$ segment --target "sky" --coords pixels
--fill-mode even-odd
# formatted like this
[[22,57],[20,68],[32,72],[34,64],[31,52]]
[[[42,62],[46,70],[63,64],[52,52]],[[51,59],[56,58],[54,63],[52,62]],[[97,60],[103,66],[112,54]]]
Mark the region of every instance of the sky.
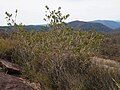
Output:
[[46,24],[46,22],[42,19],[45,17],[45,13],[46,9],[45,6],[47,5],[52,10],[59,8],[57,7],[62,7],[62,13],[66,15],[66,14],[70,14],[70,16],[66,22],[68,22],[76,20],[85,21],[102,20],[120,20],[120,0],[0,0],[0,26],[8,25],[7,24],[5,17],[6,17],[5,13],[6,11],[10,13],[14,14],[16,9],[18,10],[17,21],[17,23],[21,23],[25,25],[33,25]]

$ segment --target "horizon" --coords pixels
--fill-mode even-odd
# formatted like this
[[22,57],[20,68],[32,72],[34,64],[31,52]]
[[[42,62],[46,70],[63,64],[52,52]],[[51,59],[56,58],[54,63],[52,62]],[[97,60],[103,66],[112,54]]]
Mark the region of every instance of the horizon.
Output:
[[43,0],[45,1],[39,0],[33,0],[35,1],[29,0],[13,0],[9,1],[7,0],[3,0],[5,1],[1,1],[0,6],[1,6],[0,11],[1,11],[0,16],[0,22],[1,20],[0,26],[6,26],[7,24],[6,20],[5,19],[5,12],[12,13],[14,16],[14,13],[16,9],[18,10],[17,23],[22,23],[24,25],[36,25],[47,24],[43,19],[45,16],[46,7],[45,9],[46,4],[51,10],[55,10],[59,7],[61,7],[63,9],[61,10],[63,14],[70,14],[70,16],[66,22],[69,22],[77,20],[82,21],[88,21],[101,20],[105,20],[120,21],[120,14],[118,10],[120,9],[119,2],[120,4],[120,0],[99,0],[101,1],[95,0],[73,0],[60,0],[62,1],[56,0]]
[[[49,24],[46,23],[43,23],[39,24],[21,24],[27,26],[33,26],[31,25],[36,26],[34,25],[39,26],[44,26]],[[77,21],[85,22],[89,22],[98,21],[100,20],[98,19],[99,20],[87,21],[77,20],[73,20],[68,22],[64,22],[67,23]],[[116,22],[120,23],[120,20],[103,20],[101,19],[100,21],[108,21]],[[0,25],[2,27],[7,26],[9,25]],[[96,22],[96,23],[97,23],[98,22]]]

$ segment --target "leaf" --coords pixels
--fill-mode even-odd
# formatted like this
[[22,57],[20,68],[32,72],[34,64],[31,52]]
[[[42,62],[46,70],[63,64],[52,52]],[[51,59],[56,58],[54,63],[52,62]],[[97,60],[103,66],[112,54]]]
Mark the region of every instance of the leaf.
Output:
[[19,11],[16,9],[15,13],[17,13]]
[[47,5],[45,6],[48,11],[49,9],[49,7]]
[[60,7],[57,9],[60,10],[62,8]]

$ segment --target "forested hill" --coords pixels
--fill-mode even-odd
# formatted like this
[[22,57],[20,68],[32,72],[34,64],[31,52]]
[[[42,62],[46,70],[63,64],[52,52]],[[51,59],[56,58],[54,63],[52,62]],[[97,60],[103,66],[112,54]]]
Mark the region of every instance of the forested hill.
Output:
[[[48,30],[48,27],[45,25],[26,25],[25,27],[27,32],[28,31],[32,30],[39,31]],[[0,30],[5,30],[9,31],[13,29],[13,27],[5,26],[0,26]]]
[[71,21],[73,22],[69,22],[68,25],[72,27],[74,28],[72,29],[79,30],[77,29],[86,30],[88,31],[89,30],[95,30],[99,32],[110,32],[114,31],[114,30],[100,23],[89,22],[77,21]]
[[120,22],[118,21],[106,20],[96,20],[91,22],[100,23],[113,29],[115,29],[120,28]]
[[[74,30],[78,30],[79,29],[85,31],[91,30],[95,30],[99,32],[106,33],[113,32],[111,33],[115,32],[120,31],[120,30],[117,29],[118,26],[119,28],[119,23],[112,21],[106,21],[106,22],[103,20],[104,21],[100,20],[102,21],[98,20],[90,22],[86,22],[82,21],[75,20],[77,21],[73,21],[66,24],[69,24],[67,25],[73,28]],[[45,24],[47,25],[26,25],[26,29],[27,31],[31,30],[42,31],[47,30],[48,32],[48,27],[47,26],[49,25]],[[6,26],[0,26],[0,30],[7,29],[5,30],[10,30],[10,28]],[[110,23],[115,23],[111,25]],[[113,29],[114,28],[116,29]]]

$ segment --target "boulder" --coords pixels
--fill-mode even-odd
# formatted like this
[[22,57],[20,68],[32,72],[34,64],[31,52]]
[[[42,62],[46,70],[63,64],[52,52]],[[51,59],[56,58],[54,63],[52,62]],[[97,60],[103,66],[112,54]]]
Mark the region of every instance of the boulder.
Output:
[[22,68],[16,64],[14,64],[8,61],[1,59],[0,60],[0,68],[4,69],[8,74],[13,74],[11,75],[16,74],[20,74],[22,70]]
[[0,73],[0,90],[37,90],[35,89],[29,85],[25,83],[26,82],[21,79],[17,77],[9,75],[2,73]]
[[16,64],[10,62],[2,59],[0,59],[0,90],[44,90],[44,89],[40,83],[36,83],[32,82],[32,83],[29,81],[25,79],[17,77],[15,76],[19,76],[20,73],[21,75],[22,68]]

